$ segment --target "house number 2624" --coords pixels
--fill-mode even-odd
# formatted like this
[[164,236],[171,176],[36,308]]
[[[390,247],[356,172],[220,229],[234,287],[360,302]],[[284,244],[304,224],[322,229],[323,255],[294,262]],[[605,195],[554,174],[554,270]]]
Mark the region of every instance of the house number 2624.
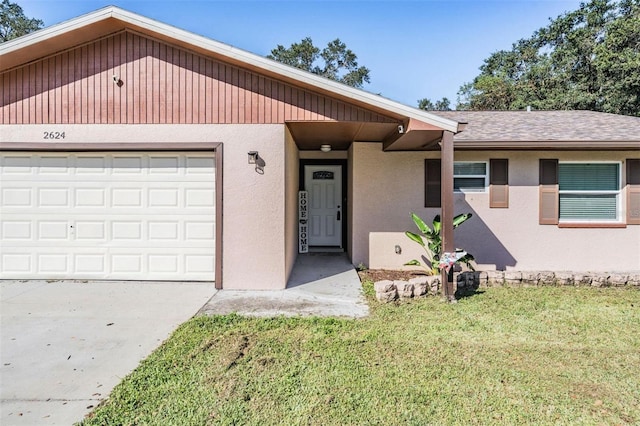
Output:
[[65,132],[49,132],[45,131],[44,133],[43,131],[43,139],[65,139]]

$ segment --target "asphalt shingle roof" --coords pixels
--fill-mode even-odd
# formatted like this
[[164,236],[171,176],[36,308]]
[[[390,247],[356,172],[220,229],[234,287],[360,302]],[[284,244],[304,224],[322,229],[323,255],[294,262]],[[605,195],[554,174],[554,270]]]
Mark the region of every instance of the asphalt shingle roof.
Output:
[[455,135],[455,141],[496,141],[520,141],[524,142],[539,141],[640,141],[640,117],[636,117],[589,111],[574,110],[570,111],[429,111],[433,114],[456,121],[468,123],[464,131]]

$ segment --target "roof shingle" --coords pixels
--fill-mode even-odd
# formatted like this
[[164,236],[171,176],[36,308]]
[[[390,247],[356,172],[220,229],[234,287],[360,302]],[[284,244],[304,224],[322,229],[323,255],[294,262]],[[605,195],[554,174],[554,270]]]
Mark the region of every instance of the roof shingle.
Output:
[[453,120],[468,123],[464,131],[455,136],[455,142],[475,141],[512,142],[557,141],[640,141],[640,117],[635,117],[590,111],[576,110],[569,111],[431,111],[432,114]]

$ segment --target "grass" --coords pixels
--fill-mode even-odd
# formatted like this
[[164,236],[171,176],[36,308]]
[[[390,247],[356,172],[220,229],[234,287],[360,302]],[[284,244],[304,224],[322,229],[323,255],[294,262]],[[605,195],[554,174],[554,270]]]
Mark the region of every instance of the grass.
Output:
[[255,319],[234,315],[195,318],[184,324],[113,391],[111,395],[82,425],[205,425],[210,424],[281,425],[502,424],[640,424],[640,292],[636,289],[599,289],[583,287],[552,287],[514,288],[489,288],[456,304],[447,304],[434,297],[389,305],[372,304],[371,317],[359,320],[308,318]]

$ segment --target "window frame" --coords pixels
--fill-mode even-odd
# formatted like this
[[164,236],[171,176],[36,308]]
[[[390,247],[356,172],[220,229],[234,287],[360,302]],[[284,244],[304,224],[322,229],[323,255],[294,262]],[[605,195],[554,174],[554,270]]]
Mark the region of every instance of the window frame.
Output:
[[[489,192],[489,188],[490,166],[489,161],[484,161],[454,161],[454,173],[453,177],[454,183],[454,193],[473,194],[484,194]],[[484,185],[482,190],[475,190],[471,191],[467,190],[455,189],[455,182],[456,178],[484,178]],[[484,175],[455,175],[455,164],[485,164],[485,171]]]
[[[609,161],[605,160],[595,161],[583,160],[585,161],[558,161],[558,225],[575,224],[618,224],[623,223],[623,217],[622,194],[623,190],[622,179],[622,161]],[[617,167],[617,174],[618,186],[617,190],[561,190],[559,177],[560,173],[560,169],[563,164],[615,164]],[[585,219],[561,219],[559,203],[562,196],[567,194],[588,195],[615,195],[616,215],[616,219],[603,219],[599,218]]]

